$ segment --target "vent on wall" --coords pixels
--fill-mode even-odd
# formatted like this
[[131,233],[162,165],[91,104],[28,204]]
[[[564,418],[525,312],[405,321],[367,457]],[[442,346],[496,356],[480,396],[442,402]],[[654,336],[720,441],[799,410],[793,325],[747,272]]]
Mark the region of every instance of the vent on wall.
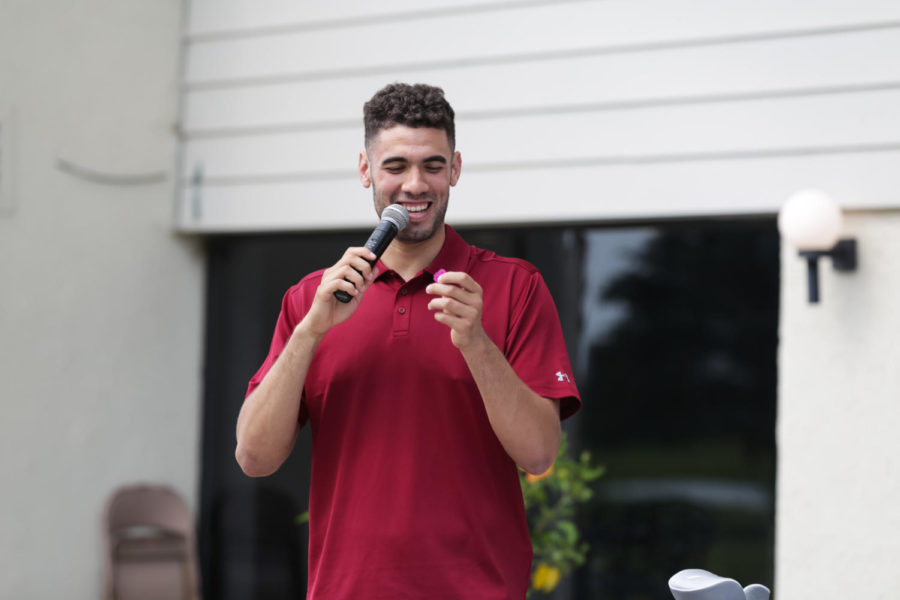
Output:
[[0,215],[5,215],[11,213],[14,207],[13,188],[13,163],[12,159],[13,147],[13,131],[11,113],[7,111],[0,110]]

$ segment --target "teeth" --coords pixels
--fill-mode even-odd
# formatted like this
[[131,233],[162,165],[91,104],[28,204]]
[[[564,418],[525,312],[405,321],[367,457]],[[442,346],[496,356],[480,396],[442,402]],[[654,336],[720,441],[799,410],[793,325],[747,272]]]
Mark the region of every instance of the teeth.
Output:
[[419,212],[423,211],[427,209],[428,205],[426,202],[425,204],[411,205],[404,205],[408,212],[412,213]]

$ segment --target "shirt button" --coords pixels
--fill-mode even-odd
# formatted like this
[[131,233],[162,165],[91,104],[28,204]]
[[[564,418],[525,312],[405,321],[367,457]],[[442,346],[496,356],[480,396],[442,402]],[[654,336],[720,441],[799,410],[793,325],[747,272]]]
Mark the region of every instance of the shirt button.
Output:
[[401,314],[405,314],[406,310],[406,308],[404,307],[399,307],[398,312]]
[[401,289],[400,293],[402,296],[406,296],[408,294],[408,290],[406,288],[402,288],[404,289]]

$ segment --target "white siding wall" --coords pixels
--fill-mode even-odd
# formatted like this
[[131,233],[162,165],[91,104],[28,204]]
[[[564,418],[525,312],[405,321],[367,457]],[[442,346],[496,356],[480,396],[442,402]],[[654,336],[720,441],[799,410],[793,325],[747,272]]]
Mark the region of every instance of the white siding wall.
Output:
[[[117,486],[137,481],[161,482],[175,487],[194,508],[198,476],[203,260],[196,243],[174,235],[172,221],[177,139],[172,127],[177,119],[180,0],[77,0],[65,1],[4,0],[0,2],[0,113],[14,117],[15,135],[2,128],[2,171],[4,200],[0,205],[0,599],[21,600],[95,600],[102,597],[101,519],[108,496]],[[102,175],[111,181],[103,184],[59,169],[59,158]]]
[[366,225],[374,218],[354,170],[361,145],[361,105],[382,85],[395,80],[442,85],[458,114],[458,148],[463,152],[463,177],[454,193],[448,218],[454,224],[603,220],[672,216],[772,213],[792,190],[813,185],[828,189],[850,208],[900,206],[900,191],[893,184],[900,157],[900,67],[900,3],[886,0],[799,0],[794,2],[698,0],[602,0],[473,2],[459,5],[446,0],[339,3],[232,0],[192,0],[186,43],[183,128],[185,142],[178,224],[185,230],[315,229]]

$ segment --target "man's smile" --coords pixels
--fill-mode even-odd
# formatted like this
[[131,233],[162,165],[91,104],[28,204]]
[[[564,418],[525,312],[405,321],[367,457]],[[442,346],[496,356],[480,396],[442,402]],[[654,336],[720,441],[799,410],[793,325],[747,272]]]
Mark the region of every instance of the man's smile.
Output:
[[418,201],[414,202],[397,202],[400,204],[408,211],[411,221],[418,221],[424,219],[428,214],[433,202],[429,201]]

